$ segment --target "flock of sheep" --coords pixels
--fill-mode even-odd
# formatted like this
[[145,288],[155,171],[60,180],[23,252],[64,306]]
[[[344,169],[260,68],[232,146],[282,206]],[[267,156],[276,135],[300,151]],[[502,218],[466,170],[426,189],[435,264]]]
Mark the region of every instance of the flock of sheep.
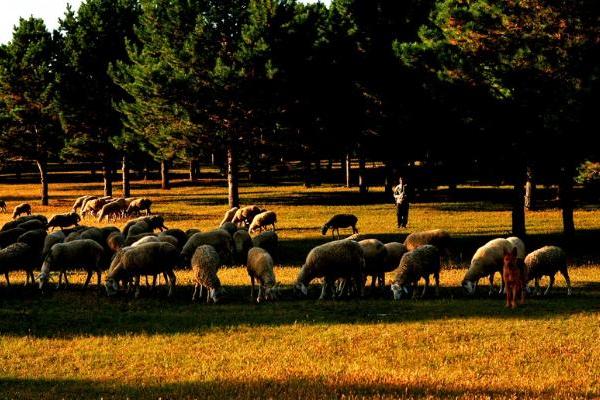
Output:
[[[141,279],[145,277],[147,285],[155,285],[163,276],[171,296],[176,284],[175,268],[192,268],[195,287],[192,300],[205,297],[207,302],[218,302],[224,293],[218,274],[220,267],[245,264],[251,284],[251,297],[258,283],[257,301],[273,300],[278,296],[279,288],[274,271],[274,258],[278,258],[278,237],[275,231],[277,214],[254,205],[228,210],[218,228],[203,233],[196,229],[168,229],[162,216],[150,214],[151,201],[147,199],[112,199],[85,195],[76,201],[71,212],[54,216],[49,220],[42,215],[31,215],[31,207],[20,216],[26,207],[16,207],[13,221],[6,223],[0,231],[0,274],[4,274],[9,286],[9,271],[24,270],[27,274],[26,284],[38,282],[41,290],[47,285],[53,273],[58,273],[58,287],[68,285],[67,270],[80,269],[87,271],[86,288],[95,272],[100,287],[102,273],[106,272],[104,286],[109,296],[121,290],[135,289],[135,296],[139,296]],[[404,242],[383,243],[376,239],[360,240],[356,226],[358,219],[352,214],[338,214],[323,225],[322,233],[337,231],[338,238],[311,249],[294,283],[294,292],[301,296],[308,296],[308,287],[316,278],[322,278],[321,298],[363,297],[367,279],[371,276],[371,288],[385,287],[385,273],[393,273],[391,290],[395,299],[417,295],[418,282],[423,278],[425,283],[420,296],[425,296],[432,275],[437,295],[439,289],[441,258],[449,257],[452,251],[451,235],[441,229],[410,234]],[[494,289],[494,275],[502,270],[504,256],[516,249],[517,258],[525,270],[527,281],[535,280],[535,290],[539,294],[539,279],[543,276],[551,277],[545,295],[552,288],[556,272],[561,272],[572,294],[564,250],[554,246],[547,246],[526,255],[524,242],[516,237],[494,239],[476,251],[461,284],[468,294],[474,294],[480,279],[489,277],[491,295]],[[122,229],[112,226],[102,228],[81,226],[77,210],[97,216],[127,215],[144,210],[148,215],[129,220]],[[353,236],[339,240],[339,228],[352,228]],[[34,277],[34,270],[40,270],[39,277]],[[57,226],[61,230],[47,232]]]

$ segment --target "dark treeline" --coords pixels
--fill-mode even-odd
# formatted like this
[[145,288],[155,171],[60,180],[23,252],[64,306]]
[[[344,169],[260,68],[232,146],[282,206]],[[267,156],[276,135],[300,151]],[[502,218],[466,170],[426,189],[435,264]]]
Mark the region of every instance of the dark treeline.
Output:
[[301,160],[307,185],[319,182],[322,159],[343,163],[358,159],[359,192],[368,191],[367,160],[384,163],[386,191],[399,174],[410,174],[410,166],[416,162],[443,170],[445,183],[452,187],[466,179],[490,177],[514,186],[513,233],[525,234],[525,207],[535,207],[535,184],[540,180],[557,184],[566,234],[573,233],[573,184],[578,164],[596,157],[600,27],[597,0],[530,0],[495,2],[487,0],[333,0],[329,7],[286,0],[86,0],[76,12],[68,8],[57,32],[49,32],[41,19],[20,19],[10,42],[0,47],[0,153],[4,159],[35,162],[40,173],[42,203],[48,204],[47,163],[55,160],[101,162],[105,195],[112,195],[113,171],[121,167],[124,196],[129,194],[129,170],[144,168],[150,161],[160,164],[163,189],[169,189],[169,171],[175,163],[188,162],[191,181],[199,177],[201,161],[213,158],[224,165],[228,181],[230,206],[239,205],[238,185],[240,168],[245,168],[251,180],[260,180],[275,165],[292,160]]

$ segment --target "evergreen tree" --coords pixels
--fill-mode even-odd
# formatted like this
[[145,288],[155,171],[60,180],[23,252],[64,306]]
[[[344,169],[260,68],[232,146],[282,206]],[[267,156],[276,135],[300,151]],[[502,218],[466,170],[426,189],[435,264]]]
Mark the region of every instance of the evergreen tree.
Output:
[[56,156],[63,142],[63,134],[54,105],[54,92],[56,77],[55,67],[57,63],[57,42],[47,30],[43,20],[33,18],[21,19],[15,28],[12,39],[8,44],[0,46],[0,130],[0,154],[3,158],[34,161],[39,169],[41,185],[41,205],[48,205],[48,176],[47,165],[50,158]]

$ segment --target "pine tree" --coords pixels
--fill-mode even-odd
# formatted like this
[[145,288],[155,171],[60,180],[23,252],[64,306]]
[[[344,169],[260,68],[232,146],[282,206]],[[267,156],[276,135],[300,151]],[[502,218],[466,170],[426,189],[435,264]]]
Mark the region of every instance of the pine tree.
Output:
[[0,46],[0,131],[0,155],[5,158],[31,161],[35,162],[39,170],[41,185],[41,205],[48,205],[48,175],[47,166],[49,159],[57,155],[63,141],[63,134],[54,105],[54,94],[58,48],[57,41],[48,31],[43,20],[33,18],[21,19],[15,28],[12,39],[8,44]]

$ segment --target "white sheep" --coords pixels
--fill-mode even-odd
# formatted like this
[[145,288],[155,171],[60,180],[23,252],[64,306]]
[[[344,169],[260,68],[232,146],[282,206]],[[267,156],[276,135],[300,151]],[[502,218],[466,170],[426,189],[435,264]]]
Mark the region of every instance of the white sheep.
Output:
[[304,264],[301,269],[294,286],[295,290],[306,296],[308,293],[308,286],[313,279],[318,278],[323,278],[323,283],[321,293],[320,300],[325,299],[327,295],[337,279],[342,279],[343,283],[338,291],[338,296],[342,296],[349,281],[354,283],[356,292],[363,296],[362,274],[365,267],[365,260],[363,251],[361,247],[357,242],[349,240],[337,240],[313,248],[309,253]]
[[217,303],[223,291],[217,272],[221,264],[219,256],[214,247],[210,245],[200,245],[195,251],[191,261],[195,286],[192,301],[202,297],[203,288],[206,287],[208,291],[207,296],[207,303],[211,301]]
[[255,280],[258,280],[259,286],[258,296],[256,300],[258,302],[265,300],[275,299],[275,293],[277,284],[273,268],[273,259],[266,250],[256,247],[249,249],[246,263],[248,274],[251,280],[251,297],[254,297]]
[[365,284],[368,277],[371,276],[371,289],[375,289],[376,280],[384,271],[384,263],[387,252],[386,248],[382,242],[376,239],[366,239],[358,242],[363,251],[365,260],[365,267],[363,271],[363,284]]
[[549,281],[548,286],[544,292],[544,296],[548,294],[553,286],[555,281],[555,275],[558,271],[564,277],[567,285],[567,294],[572,295],[572,289],[567,264],[567,258],[566,254],[560,247],[554,246],[546,246],[532,252],[526,256],[524,262],[526,270],[527,282],[535,280],[535,291],[536,295],[540,295],[540,290],[539,281],[542,276],[549,276]]
[[228,222],[232,222],[233,219],[235,215],[239,208],[237,207],[233,207],[225,213],[223,218],[219,226],[223,226],[224,224]]
[[249,230],[250,234],[256,230],[262,231],[264,227],[265,228],[271,224],[274,232],[276,229],[275,225],[277,221],[277,216],[275,212],[271,211],[265,211],[255,216],[250,225]]
[[[485,276],[489,276],[490,288],[489,295],[493,293],[494,287],[493,283],[495,274],[502,271],[504,260],[504,255],[510,253],[517,246],[517,256],[519,259],[519,245],[515,246],[510,240],[499,238],[490,241],[476,251],[471,261],[470,266],[463,279],[462,286],[468,294],[474,294],[479,280]],[[499,293],[503,293],[503,281]]]

